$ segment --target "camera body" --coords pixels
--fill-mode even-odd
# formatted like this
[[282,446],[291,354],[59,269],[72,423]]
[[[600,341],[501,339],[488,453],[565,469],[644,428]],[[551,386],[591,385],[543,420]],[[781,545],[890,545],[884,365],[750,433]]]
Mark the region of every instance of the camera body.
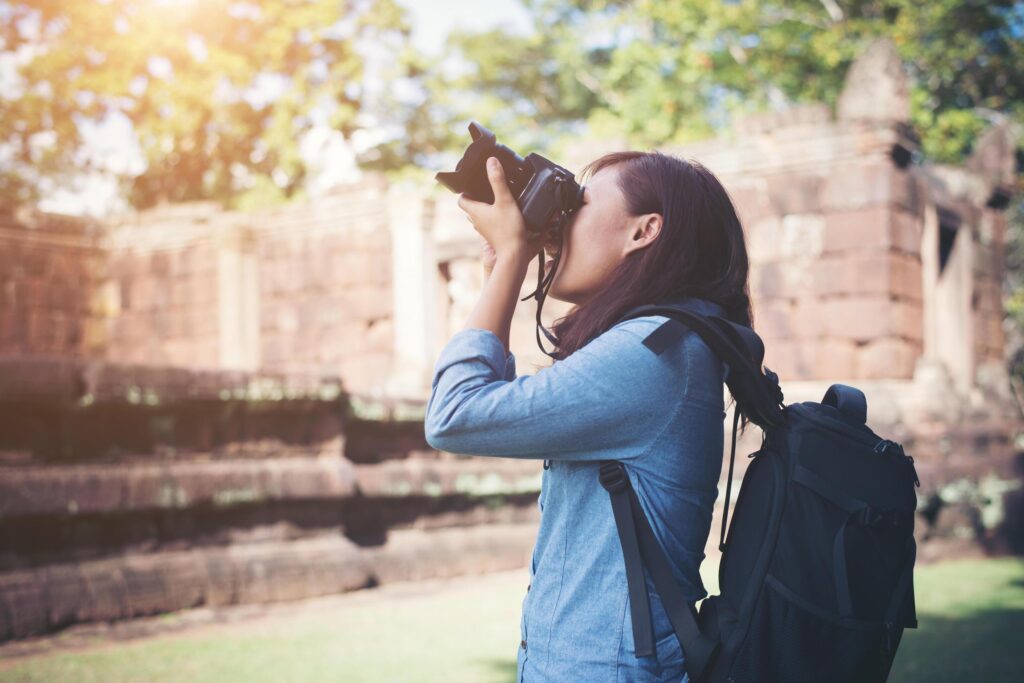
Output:
[[440,172],[435,175],[436,180],[453,192],[463,194],[472,200],[493,203],[494,197],[486,171],[486,159],[494,155],[502,165],[508,186],[524,217],[528,231],[561,237],[561,233],[582,204],[583,188],[576,182],[571,172],[536,153],[530,153],[524,159],[505,145],[497,143],[495,134],[474,121],[468,127],[473,140],[458,163],[454,172]]

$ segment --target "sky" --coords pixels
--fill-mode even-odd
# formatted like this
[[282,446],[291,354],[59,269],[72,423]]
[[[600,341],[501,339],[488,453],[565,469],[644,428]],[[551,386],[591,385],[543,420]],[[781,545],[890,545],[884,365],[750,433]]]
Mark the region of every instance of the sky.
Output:
[[[413,29],[412,39],[415,46],[425,53],[435,55],[440,54],[446,35],[454,28],[485,29],[498,25],[524,32],[529,29],[528,17],[519,0],[491,0],[484,4],[476,0],[396,0],[406,9]],[[301,143],[301,151],[311,166],[310,194],[317,195],[335,184],[358,179],[359,171],[355,164],[356,149],[371,146],[387,134],[384,130],[363,131],[349,141],[339,133],[324,126],[316,126]],[[45,192],[46,199],[40,202],[40,209],[59,213],[98,216],[123,211],[128,208],[117,195],[116,181],[108,175],[97,174],[80,177],[74,187],[54,187]],[[90,157],[103,160],[105,166],[116,172],[139,173],[144,167],[144,161],[133,143],[130,124],[124,117],[112,117],[100,124],[88,124],[84,131]]]

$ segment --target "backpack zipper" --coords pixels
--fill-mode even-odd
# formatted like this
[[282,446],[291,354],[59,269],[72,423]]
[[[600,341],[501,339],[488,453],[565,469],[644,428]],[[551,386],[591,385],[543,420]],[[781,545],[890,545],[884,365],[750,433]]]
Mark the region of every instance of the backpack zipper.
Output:
[[904,462],[909,465],[914,481],[915,487],[920,488],[920,481],[912,457],[905,453],[901,444],[888,439],[880,438],[872,432],[870,434],[862,432],[850,426],[831,419],[815,415],[813,411],[799,404],[792,404],[786,407],[795,411],[801,416],[813,423],[841,434],[866,445],[871,445],[873,450],[878,453],[884,453],[890,448],[895,448],[898,454],[904,458]]
[[915,487],[920,488],[920,481],[914,465],[913,457],[906,454],[901,444],[888,439],[883,439],[874,447],[874,451],[881,454],[885,453],[891,448],[895,449],[896,453],[904,458],[904,462],[909,465],[914,477]]

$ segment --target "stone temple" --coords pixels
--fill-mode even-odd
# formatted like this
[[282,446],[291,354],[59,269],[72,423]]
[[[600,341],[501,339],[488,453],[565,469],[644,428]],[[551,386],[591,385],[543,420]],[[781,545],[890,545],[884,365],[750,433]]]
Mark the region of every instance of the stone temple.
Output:
[[[119,619],[196,606],[297,599],[396,581],[527,566],[536,530],[541,463],[439,454],[424,441],[422,421],[434,360],[447,339],[462,327],[482,285],[478,237],[449,194],[439,188],[372,176],[307,203],[254,213],[231,213],[205,203],[170,206],[96,222],[0,206],[0,641],[47,632],[75,622]],[[718,139],[664,152],[697,159],[721,177],[740,210],[751,258],[755,327],[767,343],[766,365],[779,374],[787,402],[819,400],[833,381],[855,384],[867,393],[871,428],[904,444],[920,472],[918,531],[922,559],[968,543],[974,548],[1021,550],[1021,466],[1015,438],[1022,421],[1006,369],[1001,286],[1005,266],[1006,208],[1017,182],[1012,130],[996,124],[982,136],[966,164],[954,167],[923,163],[909,128],[908,86],[892,45],[876,43],[853,65],[835,111],[818,104],[742,119]],[[536,346],[532,299],[516,311],[511,342],[523,375],[551,362]],[[618,144],[588,145],[558,162],[574,170]],[[550,300],[543,313],[548,328],[568,308]],[[752,427],[741,442],[741,454],[755,449],[759,436]],[[536,287],[535,263],[524,281],[523,297]]]

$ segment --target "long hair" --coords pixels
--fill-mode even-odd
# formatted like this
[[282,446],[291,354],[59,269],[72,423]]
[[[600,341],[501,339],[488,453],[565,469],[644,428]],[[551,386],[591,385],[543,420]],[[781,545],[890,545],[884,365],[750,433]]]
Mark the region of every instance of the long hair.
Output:
[[651,244],[628,254],[612,273],[605,286],[587,301],[576,306],[553,324],[552,332],[558,341],[554,357],[560,359],[567,357],[616,323],[627,310],[640,305],[660,303],[681,297],[701,298],[721,305],[731,321],[753,327],[748,285],[748,259],[742,227],[728,194],[716,177],[701,164],[658,152],[622,151],[604,155],[586,166],[580,177],[592,175],[606,167],[618,165],[618,184],[625,198],[628,213],[633,216],[657,212],[663,219],[661,232]]
[[[754,322],[748,279],[749,264],[741,225],[728,193],[713,173],[696,162],[684,160],[657,152],[614,152],[592,162],[585,167],[581,176],[591,175],[609,166],[618,165],[618,183],[626,199],[626,208],[633,217],[653,212],[662,215],[662,230],[650,245],[632,252],[613,270],[605,286],[586,302],[575,306],[555,322],[552,332],[558,343],[553,356],[559,360],[580,348],[615,324],[627,310],[640,305],[688,297],[708,300],[721,305],[730,321],[753,328]],[[740,433],[744,433],[751,418],[735,406],[736,418],[741,418]]]

